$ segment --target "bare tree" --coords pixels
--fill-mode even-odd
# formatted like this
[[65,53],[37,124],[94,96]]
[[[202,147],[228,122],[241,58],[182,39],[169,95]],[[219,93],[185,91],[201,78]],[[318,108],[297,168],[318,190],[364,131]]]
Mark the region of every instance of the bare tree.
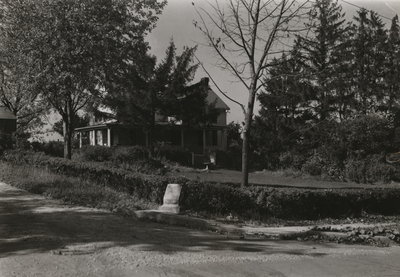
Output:
[[286,45],[292,41],[290,33],[302,31],[299,22],[310,12],[310,0],[236,0],[222,1],[216,0],[209,4],[208,8],[199,7],[194,2],[193,4],[200,20],[193,23],[204,35],[207,41],[207,46],[211,47],[220,59],[218,65],[224,70],[228,70],[244,87],[248,96],[247,106],[235,101],[234,102],[240,105],[245,117],[243,132],[242,163],[242,186],[246,186],[248,181],[249,146],[250,130],[253,117],[255,100],[258,93],[263,86],[263,81],[268,74],[273,57],[285,51]]

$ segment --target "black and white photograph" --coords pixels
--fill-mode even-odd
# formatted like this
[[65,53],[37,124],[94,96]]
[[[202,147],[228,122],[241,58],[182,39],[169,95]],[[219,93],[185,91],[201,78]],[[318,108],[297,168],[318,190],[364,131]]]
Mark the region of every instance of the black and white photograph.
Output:
[[0,0],[0,277],[147,277],[278,276],[283,277],[400,276],[400,0]]

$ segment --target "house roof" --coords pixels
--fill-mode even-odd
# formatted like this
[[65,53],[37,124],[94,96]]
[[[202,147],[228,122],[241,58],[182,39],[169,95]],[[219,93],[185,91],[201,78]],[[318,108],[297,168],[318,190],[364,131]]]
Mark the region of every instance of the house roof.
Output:
[[205,77],[206,78],[202,78],[199,82],[187,87],[189,93],[192,93],[199,89],[203,89],[207,91],[207,95],[206,100],[208,104],[215,104],[215,108],[220,109],[226,110],[230,110],[230,107],[212,90],[209,85],[209,78]]
[[208,103],[211,103],[209,104],[215,103],[215,108],[219,109],[230,110],[230,108],[215,92],[210,88],[209,87],[207,98],[206,98]]
[[0,106],[0,119],[9,119],[16,120],[16,116],[7,108],[2,106]]
[[91,125],[86,126],[77,128],[75,128],[75,131],[83,131],[88,130],[99,129],[106,128],[113,125],[117,125],[121,124],[116,121],[118,120],[109,120],[109,121],[98,123]]

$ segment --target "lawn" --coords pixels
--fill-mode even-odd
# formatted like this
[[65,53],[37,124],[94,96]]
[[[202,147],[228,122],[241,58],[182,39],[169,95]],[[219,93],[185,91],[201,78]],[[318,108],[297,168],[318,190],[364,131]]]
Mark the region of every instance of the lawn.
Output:
[[[262,185],[282,187],[318,188],[324,189],[329,188],[352,188],[379,187],[397,188],[400,187],[400,183],[380,184],[361,184],[353,182],[346,182],[321,180],[321,178],[312,176],[294,176],[297,174],[281,171],[274,172],[272,171],[261,171],[259,172],[254,172],[249,174],[249,183],[253,184]],[[227,183],[240,183],[241,179],[241,172],[232,170],[221,169],[206,171],[197,170],[186,168],[180,168],[176,171],[169,173],[171,175],[183,176],[190,179],[205,181]]]

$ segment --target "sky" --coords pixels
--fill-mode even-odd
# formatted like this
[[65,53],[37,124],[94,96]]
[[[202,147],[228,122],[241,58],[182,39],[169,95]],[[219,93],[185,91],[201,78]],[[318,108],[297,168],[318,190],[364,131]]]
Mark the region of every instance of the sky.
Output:
[[[168,0],[168,3],[158,21],[156,27],[149,35],[147,39],[151,48],[150,52],[160,60],[165,56],[165,51],[172,37],[177,47],[177,53],[181,53],[183,46],[191,46],[199,45],[196,54],[218,85],[223,91],[227,92],[229,96],[242,103],[246,103],[248,95],[244,86],[237,81],[234,77],[227,72],[216,66],[217,57],[210,48],[201,45],[205,42],[201,33],[193,26],[193,21],[198,19],[191,0]],[[376,12],[383,16],[390,18],[400,13],[400,0],[338,0],[347,16],[350,20],[358,9],[351,4],[357,5]],[[210,81],[211,88],[232,108],[228,114],[228,121],[242,122],[244,117],[242,112],[238,105],[230,101],[219,93]],[[203,70],[199,68],[196,74],[195,81],[207,76]],[[205,4],[206,0],[195,0],[197,4]],[[382,19],[389,27],[391,22],[387,19]],[[259,110],[257,104],[255,110]]]
[[[201,45],[204,41],[202,34],[193,26],[193,20],[198,19],[191,1],[195,1],[196,5],[206,5],[208,0],[168,0],[168,4],[164,9],[158,20],[156,28],[148,35],[147,40],[150,45],[152,54],[156,56],[158,60],[162,60],[165,56],[165,52],[172,38],[177,46],[177,54],[181,52],[184,46],[191,46],[199,45],[196,54],[221,89],[231,97],[243,104],[247,102],[247,93],[245,88],[229,73],[216,66],[217,57],[211,49]],[[383,16],[391,18],[396,14],[400,14],[400,0],[339,0],[348,19],[352,18],[358,8],[344,2],[345,1],[377,12]],[[241,123],[244,119],[244,115],[238,105],[232,102],[219,93],[219,92],[210,81],[211,88],[232,108],[228,113],[228,122],[233,121]],[[42,131],[49,137],[44,140],[57,140],[62,139],[58,135],[51,131],[53,123],[61,118],[59,115],[53,113],[45,119],[48,122]],[[208,76],[199,68],[196,74],[194,82]],[[390,20],[384,18],[384,22],[390,26]],[[255,113],[258,111],[259,106],[256,102]],[[218,0],[222,3],[229,0]],[[43,135],[37,135],[39,138]]]

